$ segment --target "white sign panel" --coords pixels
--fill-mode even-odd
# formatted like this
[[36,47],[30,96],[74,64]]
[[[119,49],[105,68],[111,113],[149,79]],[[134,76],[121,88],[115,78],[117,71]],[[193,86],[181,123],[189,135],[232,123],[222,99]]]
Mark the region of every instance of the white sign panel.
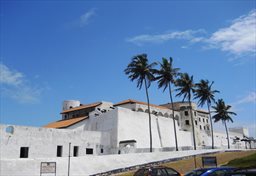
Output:
[[55,175],[56,171],[56,162],[41,162],[41,174],[52,173],[54,173]]

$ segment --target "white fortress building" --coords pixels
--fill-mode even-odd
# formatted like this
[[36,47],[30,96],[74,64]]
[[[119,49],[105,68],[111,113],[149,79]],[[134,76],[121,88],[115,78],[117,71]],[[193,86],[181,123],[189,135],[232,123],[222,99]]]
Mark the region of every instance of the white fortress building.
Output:
[[[132,153],[144,153],[149,152],[149,126],[148,107],[146,103],[134,100],[128,99],[115,104],[108,102],[99,102],[88,104],[82,104],[78,101],[72,100],[64,101],[61,114],[62,118],[58,121],[50,123],[42,127],[33,127],[10,125],[0,125],[1,136],[0,140],[1,154],[1,169],[6,171],[7,176],[14,161],[23,160],[21,161],[32,159],[33,161],[39,158],[61,158],[70,156],[73,157],[113,155]],[[192,102],[192,110],[193,122],[191,122],[189,107],[189,103],[185,102],[174,102],[174,121],[176,125],[177,139],[179,151],[189,150],[193,149],[192,129],[191,127],[194,122],[195,130],[195,138],[197,149],[211,149],[211,128],[208,112],[197,108],[196,104]],[[152,121],[152,142],[153,152],[175,151],[175,146],[173,118],[171,104],[157,105],[150,104],[150,108]],[[246,128],[230,128],[229,133],[231,149],[244,149],[255,148],[255,141],[245,140],[250,138]],[[225,132],[214,132],[214,141],[216,149],[227,149],[227,141]]]

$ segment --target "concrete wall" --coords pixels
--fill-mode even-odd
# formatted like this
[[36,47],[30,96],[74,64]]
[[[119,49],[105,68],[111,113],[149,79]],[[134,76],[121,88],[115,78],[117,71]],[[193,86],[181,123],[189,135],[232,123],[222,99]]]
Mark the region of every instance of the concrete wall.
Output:
[[[82,156],[86,154],[86,148],[92,148],[94,155],[98,154],[99,155],[108,153],[110,146],[109,133],[92,131],[76,130],[59,129],[41,128],[21,126],[9,125],[0,125],[0,132],[1,136],[0,141],[1,150],[0,152],[1,158],[20,158],[20,147],[29,147],[29,158],[39,158],[56,157],[57,151],[57,146],[63,146],[63,156],[68,156],[69,148],[69,144],[71,141],[71,155],[73,155],[73,146],[78,146],[79,148],[78,155]],[[14,130],[13,134],[6,132],[6,127],[12,126]],[[103,149],[103,153],[101,153],[101,149]]]

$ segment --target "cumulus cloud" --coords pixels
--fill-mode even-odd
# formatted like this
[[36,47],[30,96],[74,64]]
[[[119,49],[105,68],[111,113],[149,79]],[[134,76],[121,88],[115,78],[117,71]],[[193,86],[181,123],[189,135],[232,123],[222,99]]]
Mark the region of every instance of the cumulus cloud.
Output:
[[[255,55],[256,53],[256,8],[247,14],[240,17],[231,21],[231,24],[227,27],[219,29],[212,33],[207,35],[206,31],[204,29],[194,30],[176,31],[153,35],[148,34],[144,34],[133,37],[126,39],[127,42],[133,43],[137,45],[142,45],[148,43],[161,43],[173,40],[184,40],[189,42],[189,45],[199,43],[203,45],[203,48],[211,49],[215,48],[232,54],[236,56],[247,55]],[[187,48],[186,46],[181,48]]]
[[244,15],[232,21],[231,25],[229,27],[223,28],[222,28],[218,30],[212,34],[208,41],[213,46],[217,48],[219,48],[224,51],[227,51],[236,55],[247,54],[255,54],[256,50],[256,11],[255,9],[251,11],[246,15]]
[[7,66],[2,63],[0,63],[0,79],[1,89],[2,95],[6,96],[15,100],[16,100],[21,103],[33,103],[38,102],[43,88],[39,88],[36,86],[31,85],[29,81],[26,79],[24,74],[18,71],[11,69]]
[[197,34],[204,33],[204,30],[200,29],[201,30],[195,30],[177,31],[168,32],[161,34],[152,35],[146,34],[140,35],[126,39],[127,42],[129,42],[133,43],[137,45],[142,45],[146,43],[161,43],[175,39],[179,39],[188,40],[192,42],[198,42],[202,40],[204,38],[200,37],[196,37]]
[[87,12],[80,16],[80,27],[83,27],[87,25],[91,19],[95,14],[95,9],[92,9],[88,11]]

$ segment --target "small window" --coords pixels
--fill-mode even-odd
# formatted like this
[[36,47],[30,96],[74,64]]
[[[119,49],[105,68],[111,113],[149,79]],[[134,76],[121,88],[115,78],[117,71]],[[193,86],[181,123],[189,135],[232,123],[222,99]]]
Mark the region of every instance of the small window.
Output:
[[63,147],[61,146],[57,146],[57,157],[62,157],[62,153]]
[[73,151],[73,156],[76,157],[78,156],[78,152],[79,148],[78,146],[74,146]]
[[197,121],[195,119],[195,125],[197,125]]
[[205,119],[203,117],[203,122],[205,122]]
[[196,114],[196,110],[194,113],[194,116],[196,116],[197,112]]
[[102,147],[101,149],[101,153],[104,153],[104,151]]
[[209,126],[207,126],[207,130],[209,130]]
[[208,119],[206,119],[207,124],[208,123]]
[[189,120],[185,120],[185,124],[188,125],[189,125]]
[[28,158],[29,148],[30,147],[21,147],[20,150],[20,158]]
[[203,127],[205,131],[205,126],[203,126]]
[[93,153],[93,149],[91,148],[86,148],[86,154],[92,155]]
[[200,124],[200,130],[202,130],[202,126]]
[[199,118],[199,122],[201,122],[201,118]]
[[188,111],[186,111],[184,112],[185,116],[188,116]]

